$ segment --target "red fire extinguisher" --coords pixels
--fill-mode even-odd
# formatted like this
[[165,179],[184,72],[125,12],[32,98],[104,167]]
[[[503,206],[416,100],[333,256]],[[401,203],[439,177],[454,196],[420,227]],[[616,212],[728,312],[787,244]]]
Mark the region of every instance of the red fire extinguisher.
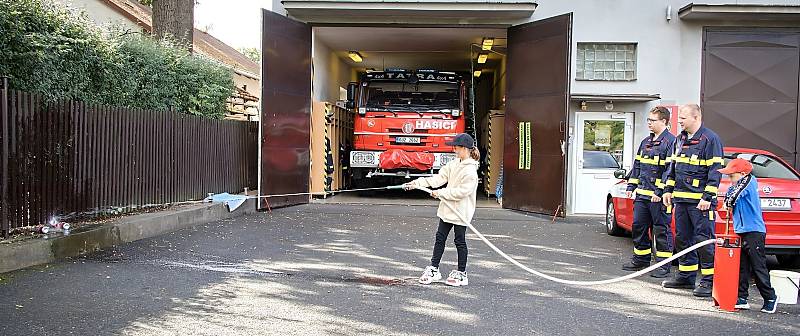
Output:
[[715,305],[720,309],[728,311],[735,311],[735,306],[738,295],[739,271],[740,263],[741,243],[741,239],[736,233],[731,231],[731,212],[729,209],[726,214],[726,221],[725,232],[716,236],[717,239],[715,251],[714,268],[714,275],[712,295]]

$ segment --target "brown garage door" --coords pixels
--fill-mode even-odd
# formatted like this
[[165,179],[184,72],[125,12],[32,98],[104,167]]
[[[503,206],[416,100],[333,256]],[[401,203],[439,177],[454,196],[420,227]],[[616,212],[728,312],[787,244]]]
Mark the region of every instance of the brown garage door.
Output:
[[571,35],[572,13],[512,27],[508,31],[508,57],[507,76],[508,86],[505,125],[504,174],[504,207],[512,209],[541,213],[564,215],[566,175],[566,136],[570,77]]
[[[262,65],[261,158],[259,191],[261,195],[304,193],[309,191],[311,69],[311,28],[307,25],[287,18],[266,10],[262,10],[263,20],[262,49],[263,60]],[[275,198],[262,198],[259,207],[264,209],[269,201],[269,206],[276,207],[307,203],[309,196],[292,196]]]
[[800,56],[800,29],[738,29],[706,28],[704,38],[702,99],[705,123],[722,137],[724,145],[769,150],[797,167],[800,163],[798,156],[798,87]]

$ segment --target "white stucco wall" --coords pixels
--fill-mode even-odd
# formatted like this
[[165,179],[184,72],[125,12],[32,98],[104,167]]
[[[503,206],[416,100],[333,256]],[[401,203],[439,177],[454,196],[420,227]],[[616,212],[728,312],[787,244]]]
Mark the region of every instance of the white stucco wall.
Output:
[[102,0],[53,0],[62,3],[81,12],[85,12],[89,18],[99,26],[105,29],[114,28],[120,28],[124,30],[128,29],[141,32],[142,28],[128,18],[109,7]]
[[[682,104],[699,102],[701,90],[703,26],[786,26],[792,24],[785,22],[702,22],[681,20],[678,16],[678,10],[690,2],[686,0],[618,0],[610,1],[588,0],[541,0],[532,20],[539,20],[571,12],[573,13],[572,74],[571,93],[623,94],[628,93],[659,93],[663,99],[653,104]],[[637,43],[637,80],[629,82],[623,81],[575,81],[575,62],[578,42],[628,42]],[[800,5],[800,0],[765,0],[732,1],[706,0],[703,4],[747,4]],[[670,8],[671,20],[665,19]]]
[[[533,19],[538,20],[570,12],[573,12],[573,41],[572,54],[573,66],[572,75],[574,79],[577,42],[628,42],[637,43],[637,80],[629,82],[623,81],[573,81],[571,91],[577,93],[660,93],[663,99],[684,102],[699,100],[699,73],[701,56],[699,52],[701,45],[700,28],[677,19],[678,1],[636,0],[617,0],[613,1],[579,0],[566,1],[550,0],[541,0]],[[668,2],[674,2],[672,20],[666,20]]]
[[[680,103],[697,102],[700,98],[700,85],[703,26],[785,26],[787,23],[743,22],[702,22],[681,20],[678,16],[678,10],[690,2],[685,0],[619,0],[609,1],[587,0],[539,0],[539,6],[531,19],[536,20],[573,12],[573,79],[575,75],[574,64],[578,42],[637,42],[637,80],[632,82],[596,81],[573,81],[571,92],[576,93],[660,93],[665,103],[676,102]],[[785,4],[800,5],[800,0],[771,0],[726,1],[708,0],[703,4],[767,4],[780,5]],[[671,20],[665,19],[670,8]]]
[[313,69],[313,83],[312,90],[313,100],[334,103],[340,98],[340,88],[346,88],[347,84],[352,80],[353,71],[351,67],[337,56],[331,49],[318,38],[314,36],[312,45]]

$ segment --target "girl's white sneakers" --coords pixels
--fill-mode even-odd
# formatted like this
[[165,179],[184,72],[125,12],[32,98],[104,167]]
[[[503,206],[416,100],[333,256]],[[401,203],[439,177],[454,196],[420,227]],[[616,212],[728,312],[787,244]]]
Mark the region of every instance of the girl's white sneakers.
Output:
[[[441,280],[442,276],[438,268],[428,265],[419,279],[419,283],[427,285],[433,282]],[[461,272],[456,270],[452,270],[449,275],[445,282],[445,284],[452,286],[464,286],[468,285],[468,278],[466,272]]]
[[435,281],[441,280],[442,276],[438,268],[431,266],[427,266],[424,272],[419,279],[419,283],[424,284],[429,284]]
[[454,271],[451,271],[446,281],[445,282],[447,285],[459,287],[457,286],[464,286],[468,285],[468,278],[466,272],[461,272],[456,270],[452,270]]

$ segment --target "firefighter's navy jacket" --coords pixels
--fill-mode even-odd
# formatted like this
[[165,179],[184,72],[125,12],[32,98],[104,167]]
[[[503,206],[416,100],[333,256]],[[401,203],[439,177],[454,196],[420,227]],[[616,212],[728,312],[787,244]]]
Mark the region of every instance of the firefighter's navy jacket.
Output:
[[637,151],[633,167],[629,176],[627,190],[636,192],[638,199],[649,201],[653,195],[660,197],[663,193],[665,187],[667,164],[672,154],[675,143],[675,136],[666,130],[657,137],[652,133],[642,141]]
[[701,199],[716,204],[717,200],[717,194],[722,174],[717,170],[723,168],[723,147],[722,142],[718,135],[702,125],[692,138],[688,138],[688,134],[684,130],[677,138],[677,147],[668,164],[666,185],[664,191],[666,193],[672,193],[675,202],[682,203],[698,203]]

